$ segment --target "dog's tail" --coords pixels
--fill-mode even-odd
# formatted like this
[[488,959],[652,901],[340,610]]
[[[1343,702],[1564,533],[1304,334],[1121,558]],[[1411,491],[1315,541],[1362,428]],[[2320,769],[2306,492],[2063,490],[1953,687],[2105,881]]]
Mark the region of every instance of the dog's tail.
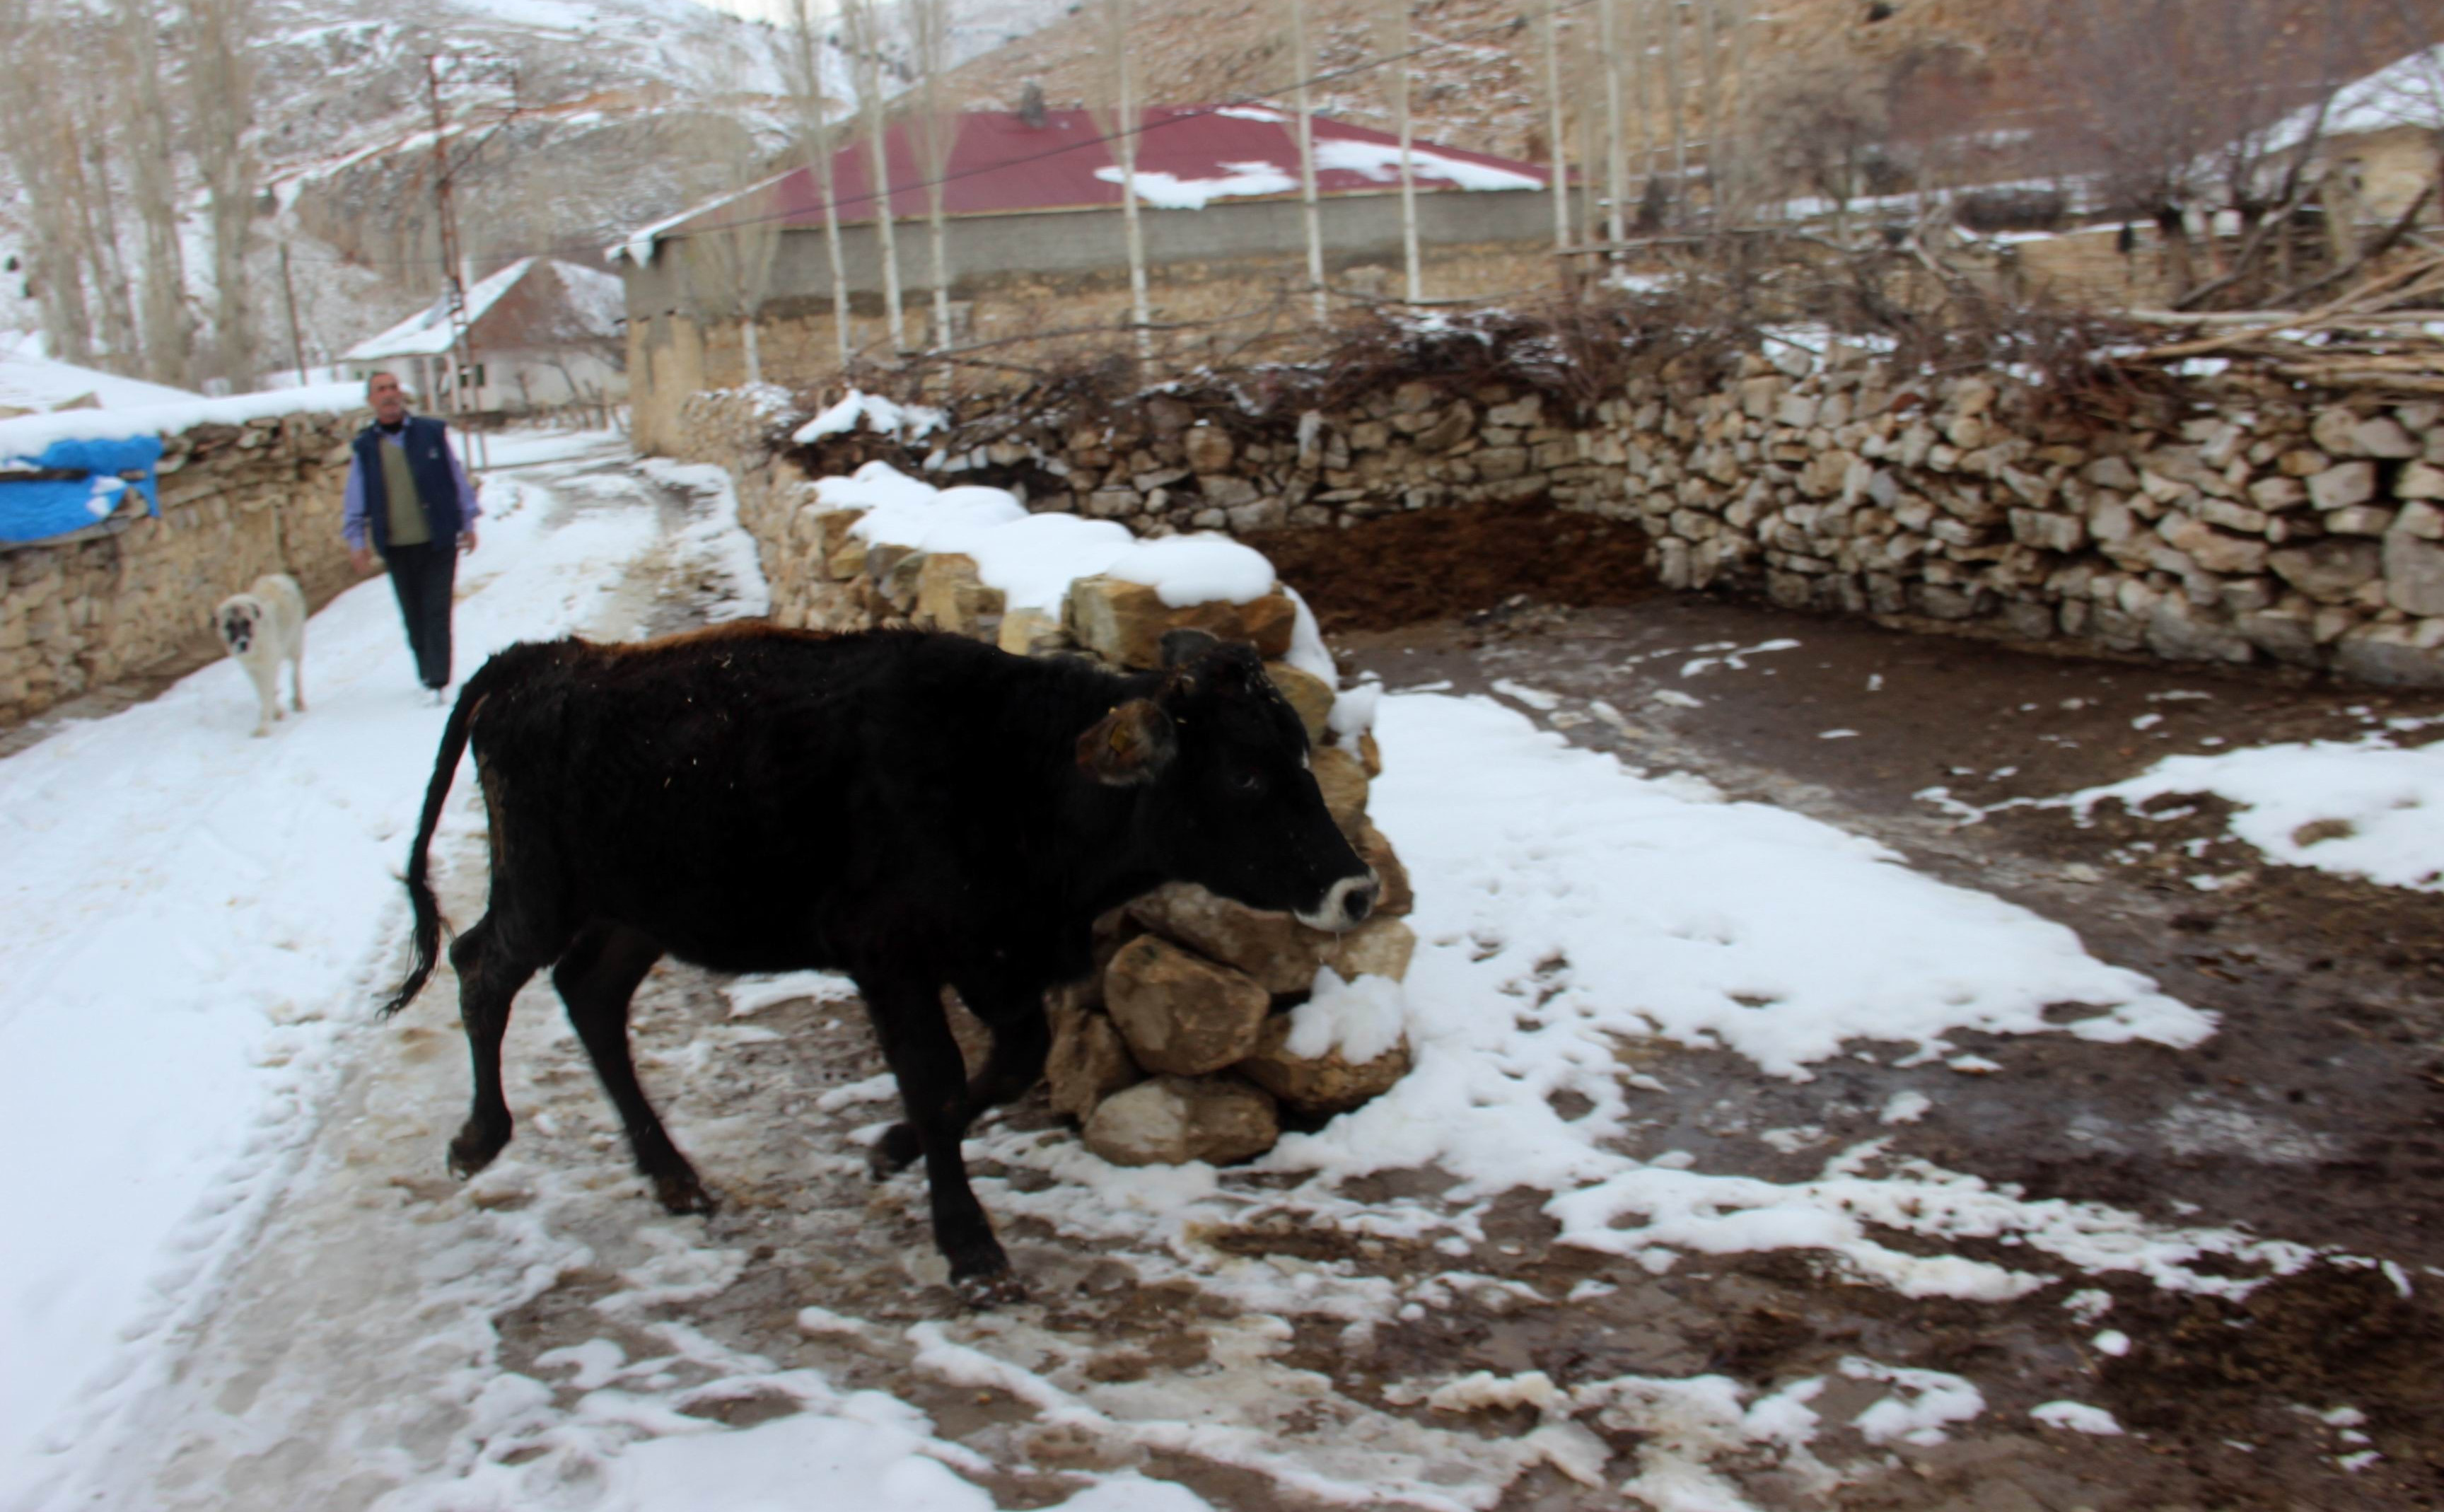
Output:
[[474,713],[490,692],[502,658],[496,656],[466,683],[447,721],[404,876],[414,916],[409,968],[403,983],[379,1009],[384,1018],[398,1012],[417,997],[436,965],[441,921],[436,900],[429,882],[428,849],[468,741]]

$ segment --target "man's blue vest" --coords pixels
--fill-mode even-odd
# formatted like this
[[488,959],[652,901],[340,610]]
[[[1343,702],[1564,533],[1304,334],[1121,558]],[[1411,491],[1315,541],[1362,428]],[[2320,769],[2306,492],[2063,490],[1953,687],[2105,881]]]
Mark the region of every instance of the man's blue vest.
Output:
[[[411,415],[404,421],[400,438],[424,512],[433,544],[448,546],[462,527],[458,492],[448,449],[445,423],[437,418]],[[355,438],[353,450],[365,502],[371,541],[377,552],[387,552],[388,513],[385,471],[378,447],[383,443],[379,424],[366,426]]]

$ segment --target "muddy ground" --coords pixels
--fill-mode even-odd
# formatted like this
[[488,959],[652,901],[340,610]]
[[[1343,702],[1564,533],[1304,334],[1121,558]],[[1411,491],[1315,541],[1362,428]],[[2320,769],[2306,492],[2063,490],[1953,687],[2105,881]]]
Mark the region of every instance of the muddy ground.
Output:
[[[1819,1282],[1793,1289],[1789,1257],[1731,1270],[1781,1272],[1773,1303],[1725,1309],[1723,1349],[1746,1370],[1794,1369],[1867,1316],[1918,1337],[1914,1362],[2025,1380],[2039,1399],[2092,1371],[2098,1399],[2147,1440],[2072,1456],[2114,1487],[2019,1480],[2029,1465],[1970,1471],[1968,1505],[2109,1506],[2427,1507],[2444,1503],[2444,1332],[2429,1292],[2444,1254],[2444,899],[2274,864],[2222,834],[2214,800],[2186,821],[2150,821],[2109,804],[2085,827],[2062,807],[1968,812],[2112,783],[2172,754],[2292,739],[2357,737],[2385,719],[2444,714],[2444,698],[2023,653],[1700,598],[1657,595],[1628,608],[1497,607],[1469,623],[1344,633],[1336,643],[1346,663],[1401,686],[1491,691],[1496,681],[1564,696],[1550,712],[1513,703],[1573,740],[1646,768],[1699,771],[1731,796],[1789,806],[1881,840],[1934,876],[2000,894],[2073,927],[2098,957],[2152,974],[2175,996],[2223,1016],[2222,1032],[2195,1052],[2098,1048],[2041,1036],[1979,1044],[2005,1073],[1957,1079],[1932,1117],[1899,1134],[1900,1150],[2046,1197],[2104,1201],[2170,1222],[2206,1210],[2267,1235],[2395,1259],[2428,1281],[2410,1300],[2372,1272],[2317,1266],[2232,1306],[2113,1282],[2116,1320],[2138,1318],[2150,1338],[2120,1360],[2095,1357],[2055,1305],[2017,1310],[1908,1303]],[[1728,1103],[1755,1127],[1822,1124],[1831,1144],[1867,1135],[1892,1074],[1851,1061],[1805,1085],[1761,1079],[1732,1057],[1681,1056],[1676,1080],[1699,1085],[1676,1145],[1729,1160],[1754,1147],[1705,1139],[1705,1123]],[[2297,1408],[2337,1398],[2361,1406],[2388,1460],[2342,1483],[2334,1476],[2332,1430]],[[1921,1505],[1892,1484],[1844,1495],[1843,1506]],[[1586,711],[1598,699],[1627,716],[1624,728]],[[1793,1179],[1804,1162],[1756,1174]]]
[[[1824,1374],[1820,1477],[1802,1460],[1685,1435],[1755,1506],[1796,1509],[2414,1509],[2444,1505],[2444,901],[2265,863],[2211,823],[1991,805],[2112,782],[2173,752],[2365,730],[2386,718],[2444,716],[2444,699],[2038,655],[1603,582],[1601,607],[1520,602],[1509,571],[1335,603],[1357,544],[1320,543],[1285,571],[1318,601],[1346,668],[1400,687],[1495,692],[1572,741],[1867,834],[1940,878],[1996,893],[2075,928],[2092,951],[2224,1018],[2220,1034],[2189,1053],[2045,1036],[1959,1041],[2002,1067],[1985,1077],[1842,1059],[1804,1083],[1767,1078],[1731,1054],[1662,1053],[1639,1134],[1713,1170],[1795,1182],[1861,1139],[2042,1196],[2109,1203],[2166,1224],[2242,1222],[2260,1236],[2397,1262],[2399,1273],[2320,1261],[2233,1303],[2161,1291],[2131,1273],[2076,1283],[2109,1293],[2131,1353],[2109,1357],[2057,1287],[2018,1304],[1915,1300],[1849,1281],[1806,1250],[1684,1259],[1665,1273],[1556,1245],[1538,1192],[1515,1192],[1463,1251],[1349,1234],[1264,1204],[1268,1177],[1227,1174],[1244,1216],[1194,1243],[1343,1293],[1467,1272],[1463,1294],[1354,1334],[1327,1311],[1257,1310],[1119,1243],[1085,1243],[1011,1210],[1045,1171],[988,1156],[978,1182],[1034,1298],[989,1319],[962,1316],[927,1242],[921,1181],[866,1182],[859,1143],[890,1107],[858,1005],[832,995],[734,1002],[707,975],[665,962],[638,999],[639,1062],[674,1130],[725,1202],[712,1220],[668,1220],[650,1206],[546,984],[521,997],[507,1060],[519,1138],[498,1167],[463,1189],[443,1178],[439,1152],[464,1108],[464,1069],[446,972],[350,1076],[309,1171],[183,1374],[181,1402],[157,1424],[144,1505],[363,1507],[438,1469],[550,1466],[565,1441],[484,1428],[483,1383],[513,1371],[579,1413],[587,1374],[565,1354],[605,1338],[660,1388],[703,1390],[685,1411],[743,1426],[798,1409],[760,1370],[803,1366],[916,1403],[981,1461],[966,1471],[1009,1507],[1057,1503],[1085,1471],[1135,1465],[1235,1510],[1332,1505],[1257,1461],[1364,1473],[1357,1447],[1405,1456],[1420,1485],[1466,1484],[1538,1425],[1526,1408],[1435,1413],[1396,1390],[1402,1381],[1542,1370],[1559,1383],[1719,1373],[1760,1390]],[[1938,1446],[1867,1445],[1842,1427],[1879,1390],[1838,1374],[1857,1355],[1973,1379],[1987,1410]],[[1518,1512],[1632,1505],[1617,1488],[1673,1429],[1596,1416],[1604,1488],[1529,1464],[1498,1503]],[[1102,1425],[1050,1424],[1044,1403],[944,1370],[910,1339],[928,1321],[1061,1385]],[[2038,1429],[2026,1410],[2063,1397],[2108,1407],[2131,1433],[2108,1438]],[[1252,1453],[1131,1428],[1204,1414],[1256,1430]],[[447,871],[453,916],[472,918],[482,884],[470,809]],[[1358,1202],[1432,1202],[1444,1181],[1431,1170],[1361,1183]],[[1061,1126],[1037,1093],[990,1128],[988,1143]],[[1879,1123],[1895,1090],[1935,1085],[1922,1122]],[[2046,1258],[1968,1240],[1948,1247],[2042,1271]],[[1463,617],[1404,625],[1420,601]]]

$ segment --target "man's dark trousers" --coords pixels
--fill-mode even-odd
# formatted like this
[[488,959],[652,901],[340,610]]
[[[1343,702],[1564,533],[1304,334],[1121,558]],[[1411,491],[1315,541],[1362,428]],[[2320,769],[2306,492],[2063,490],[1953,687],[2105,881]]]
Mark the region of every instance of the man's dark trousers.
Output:
[[423,685],[435,691],[446,687],[452,678],[452,612],[456,553],[454,541],[392,547],[383,554],[405,624],[407,637]]

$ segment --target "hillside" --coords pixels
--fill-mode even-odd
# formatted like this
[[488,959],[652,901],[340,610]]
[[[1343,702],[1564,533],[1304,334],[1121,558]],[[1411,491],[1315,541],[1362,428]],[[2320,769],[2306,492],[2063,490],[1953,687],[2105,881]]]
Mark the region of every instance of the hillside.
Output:
[[[1541,157],[1546,150],[1541,54],[1516,0],[1422,0],[1414,13],[1415,46],[1449,43],[1417,58],[1412,88],[1419,136],[1480,151]],[[1761,21],[1754,42],[1761,55],[1820,57],[1842,54],[1895,65],[1916,60],[1949,73],[1990,77],[2025,54],[2028,40],[2010,19],[2015,8],[1974,0],[1914,0],[1876,22],[1861,0],[1786,0]],[[1277,0],[1141,0],[1131,30],[1143,91],[1148,100],[1187,103],[1273,92],[1290,77],[1285,7]],[[963,101],[1008,105],[1030,81],[1042,84],[1051,104],[1083,102],[1102,89],[1099,17],[1088,8],[971,63],[955,76]],[[1311,21],[1322,72],[1346,68],[1382,53],[1376,30],[1382,7],[1368,0],[1315,0]],[[1315,108],[1371,124],[1388,125],[1390,70],[1376,67],[1329,83],[1314,96]],[[1565,58],[1573,100],[1595,98],[1602,85],[1583,78],[1598,24],[1593,7],[1580,4],[1565,18]]]

